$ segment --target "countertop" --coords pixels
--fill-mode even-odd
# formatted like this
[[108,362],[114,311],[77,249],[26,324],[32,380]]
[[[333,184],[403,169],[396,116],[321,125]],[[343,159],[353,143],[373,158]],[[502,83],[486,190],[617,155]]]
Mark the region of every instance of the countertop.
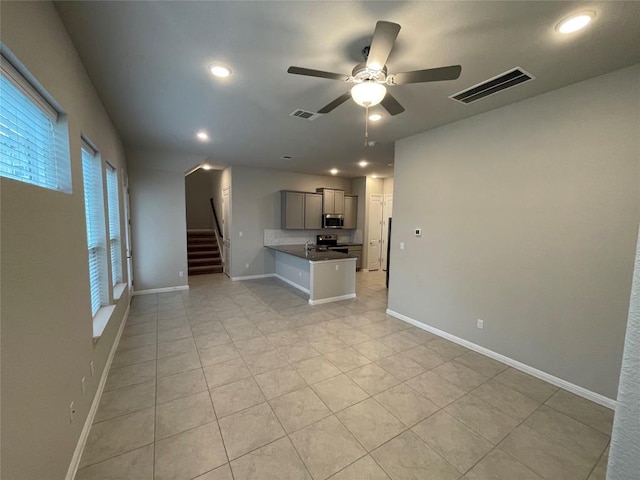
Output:
[[311,261],[342,260],[352,258],[356,259],[356,256],[333,251],[329,250],[317,251],[312,250],[307,252],[305,250],[305,244],[299,245],[265,245],[265,248],[267,248]]
[[338,242],[338,246],[363,246],[363,244],[362,243],[344,242]]

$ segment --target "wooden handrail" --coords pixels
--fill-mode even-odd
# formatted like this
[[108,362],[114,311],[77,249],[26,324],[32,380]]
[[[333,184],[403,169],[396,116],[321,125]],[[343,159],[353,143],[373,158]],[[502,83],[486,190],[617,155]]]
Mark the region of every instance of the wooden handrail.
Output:
[[214,204],[214,199],[210,197],[210,202],[212,210],[216,225],[217,233],[221,240],[223,237],[222,231],[220,228],[220,226],[216,212]]

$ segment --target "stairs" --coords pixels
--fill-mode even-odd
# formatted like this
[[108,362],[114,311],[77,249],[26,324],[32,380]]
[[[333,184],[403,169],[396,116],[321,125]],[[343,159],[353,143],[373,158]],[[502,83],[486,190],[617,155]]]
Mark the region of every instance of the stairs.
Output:
[[222,273],[223,269],[220,251],[213,230],[187,230],[188,275],[192,275],[218,273]]

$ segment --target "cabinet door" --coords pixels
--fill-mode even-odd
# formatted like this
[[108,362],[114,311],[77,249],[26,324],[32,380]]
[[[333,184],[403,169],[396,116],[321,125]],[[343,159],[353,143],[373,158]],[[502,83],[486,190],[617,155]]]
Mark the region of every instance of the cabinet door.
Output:
[[335,190],[329,190],[325,189],[323,192],[323,214],[332,214],[336,212],[334,212],[335,196]]
[[300,192],[286,192],[282,192],[282,224],[281,228],[286,229],[304,229],[304,213],[305,194]]
[[305,212],[304,229],[322,229],[323,198],[323,195],[319,194],[307,193],[305,196]]
[[358,196],[344,196],[344,229],[357,229],[357,206]]
[[332,213],[341,214],[345,214],[345,198],[344,191],[340,190],[335,190],[334,193],[334,212]]

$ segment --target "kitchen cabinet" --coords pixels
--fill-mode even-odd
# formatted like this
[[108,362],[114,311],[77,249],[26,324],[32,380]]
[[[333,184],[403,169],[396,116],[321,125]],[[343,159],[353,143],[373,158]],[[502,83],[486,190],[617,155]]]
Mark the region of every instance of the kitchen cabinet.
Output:
[[345,196],[343,190],[339,190],[323,188],[320,188],[315,191],[322,193],[323,197],[323,214],[344,214],[345,204]]
[[304,214],[304,228],[317,230],[322,228],[323,198],[321,194],[305,193]]
[[305,193],[303,192],[281,191],[281,229],[305,229]]
[[345,195],[344,198],[344,229],[357,229],[357,220],[358,198],[357,196]]
[[361,269],[362,265],[362,246],[360,245],[349,245],[348,248],[348,254],[351,255],[356,256],[356,270],[358,271]]

